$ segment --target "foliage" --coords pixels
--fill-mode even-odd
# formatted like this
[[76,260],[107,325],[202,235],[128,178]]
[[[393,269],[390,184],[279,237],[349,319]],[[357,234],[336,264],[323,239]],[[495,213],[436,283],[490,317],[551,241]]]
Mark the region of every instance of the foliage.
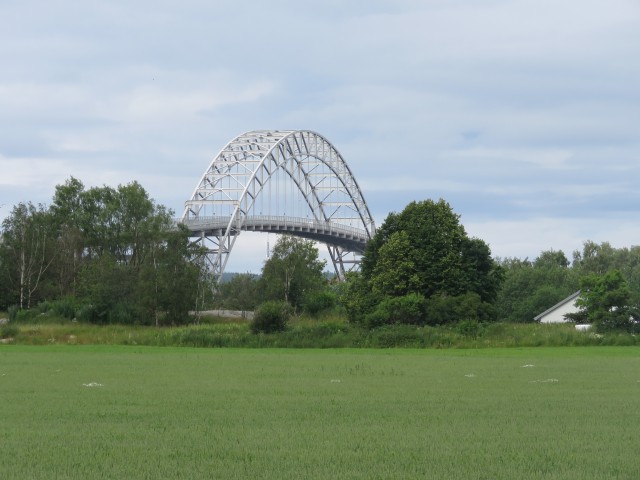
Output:
[[254,333],[272,333],[285,330],[287,326],[287,322],[291,315],[291,307],[288,303],[281,301],[275,301],[271,300],[264,303],[259,306],[254,313],[254,317],[251,323],[251,331]]
[[7,309],[8,317],[9,321],[11,322],[16,320],[19,309],[16,305],[12,305]]
[[422,295],[415,293],[409,293],[405,295],[393,297],[386,297],[377,305],[375,310],[366,317],[366,323],[370,328],[379,326],[385,324],[424,324],[424,309],[425,299]]
[[13,338],[19,334],[19,328],[14,322],[10,322],[5,324],[0,325],[0,338],[6,339],[7,338]]
[[[478,293],[484,301],[494,301],[501,281],[501,268],[492,260],[488,246],[481,240],[468,237],[463,226],[459,222],[459,215],[455,214],[448,203],[443,200],[437,202],[427,200],[420,202],[412,202],[399,214],[391,213],[368,245],[362,261],[362,274],[380,294],[391,296],[412,292],[419,293],[428,298],[435,294],[458,295],[471,291]],[[393,284],[401,284],[399,291]]]
[[232,310],[247,311],[253,311],[259,303],[260,294],[258,278],[254,275],[249,273],[244,274],[236,274],[228,281],[219,283],[218,288],[215,294],[214,304],[220,308]]
[[535,316],[579,289],[579,277],[576,271],[568,267],[568,261],[562,251],[543,251],[534,262],[516,259],[506,259],[499,262],[505,273],[505,279],[497,298],[496,305],[497,316],[501,320],[515,322],[533,322]]
[[590,274],[581,279],[581,293],[575,304],[581,309],[580,314],[599,331],[622,330],[632,332],[640,331],[640,318],[629,304],[630,296],[630,291],[627,283],[619,270],[612,270],[602,275]]
[[[362,275],[351,277],[348,297],[345,302],[345,307],[351,321],[371,325],[399,322],[421,324],[426,322],[445,323],[469,318],[469,310],[473,310],[472,318],[488,319],[487,315],[478,312],[479,307],[466,305],[457,309],[455,314],[436,311],[442,303],[443,298],[457,298],[450,306],[448,299],[445,303],[449,307],[472,293],[482,306],[481,310],[486,311],[489,305],[495,301],[503,276],[502,268],[491,258],[489,247],[480,239],[468,237],[464,228],[459,221],[459,217],[444,200],[435,201],[427,200],[420,202],[412,202],[400,213],[391,213],[367,246],[362,262]],[[431,302],[431,320],[425,313],[425,307]],[[463,317],[454,317],[461,312],[465,313]]]
[[425,320],[428,325],[439,325],[450,324],[462,321],[487,322],[495,319],[495,309],[493,305],[483,301],[477,293],[473,292],[469,292],[462,295],[455,296],[441,295],[435,295],[428,299],[425,304]]
[[582,253],[578,251],[574,252],[573,269],[582,277],[592,274],[599,275],[603,275],[613,270],[619,270],[626,281],[629,288],[629,303],[633,305],[640,305],[640,246],[636,246],[629,248],[614,248],[607,242],[597,244],[591,241],[584,242]]
[[327,262],[319,260],[318,250],[313,242],[289,235],[283,235],[278,238],[270,258],[264,264],[259,284],[265,300],[279,300],[287,302],[295,308],[303,307],[305,296],[324,288],[327,282],[322,272]]
[[369,283],[360,272],[351,272],[347,275],[346,282],[346,286],[339,300],[344,307],[348,317],[349,321],[355,324],[363,324],[367,323],[366,318],[370,313],[374,311],[380,299],[371,289]]
[[364,328],[336,315],[329,316],[324,319],[297,317],[289,319],[286,330],[268,335],[256,335],[251,333],[249,321],[222,319],[204,324],[157,328],[147,326],[118,324],[96,325],[82,322],[84,305],[76,313],[76,322],[55,315],[52,311],[40,314],[35,310],[21,310],[16,324],[23,326],[12,343],[39,345],[64,344],[141,345],[155,346],[191,346],[209,348],[229,347],[268,348],[484,348],[496,347],[640,345],[640,336],[618,330],[600,333],[577,331],[573,324],[506,323],[478,322],[474,320],[462,320],[456,323],[438,326],[418,326],[406,324],[386,324],[373,328]]
[[11,214],[2,222],[2,242],[0,242],[0,279],[5,286],[2,294],[5,302],[15,300],[19,308],[28,308],[43,298],[44,292],[45,276],[51,265],[56,254],[54,238],[52,234],[52,228],[51,216],[42,205],[36,207],[31,203],[20,203],[12,209]]
[[407,232],[403,230],[392,232],[387,242],[381,245],[377,255],[378,259],[374,266],[369,280],[372,291],[378,296],[402,296],[420,290],[420,281],[415,260],[412,257],[412,246]]
[[321,313],[334,309],[336,306],[338,301],[338,297],[337,293],[327,286],[326,288],[322,290],[312,291],[311,293],[307,293],[304,298],[304,311],[314,316],[316,316]]
[[69,299],[65,316],[71,315],[71,308],[82,312],[82,319],[98,323],[179,323],[187,321],[187,315],[204,296],[206,277],[201,261],[202,253],[189,242],[189,231],[172,226],[171,212],[155,203],[137,181],[114,188],[106,186],[85,189],[83,183],[72,177],[65,184],[57,186],[51,208],[20,203],[3,223],[0,247],[0,308],[14,304],[27,309],[41,302]]

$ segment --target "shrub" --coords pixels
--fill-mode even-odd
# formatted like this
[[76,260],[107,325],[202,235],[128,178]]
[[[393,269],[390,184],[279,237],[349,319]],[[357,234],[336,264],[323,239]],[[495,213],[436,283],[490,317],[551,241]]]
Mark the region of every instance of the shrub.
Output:
[[125,324],[133,324],[136,317],[132,306],[124,302],[119,302],[114,305],[112,309],[108,313],[108,323]]
[[16,313],[15,320],[20,323],[24,323],[32,321],[38,314],[35,310],[21,309],[19,309]]
[[482,324],[475,320],[462,320],[457,324],[456,328],[457,332],[465,336],[469,337],[476,338],[481,335],[482,331]]
[[378,296],[373,293],[369,287],[367,282],[359,272],[348,272],[345,286],[340,289],[340,294],[339,301],[346,311],[348,320],[353,323],[360,324],[369,324],[368,317],[374,311],[379,301]]
[[382,326],[389,323],[389,312],[379,306],[376,310],[364,316],[364,322],[365,326],[371,329]]
[[14,305],[8,307],[8,317],[10,322],[12,322],[16,320],[17,316],[17,314],[19,310],[18,306]]
[[17,325],[10,323],[8,323],[3,325],[0,328],[0,338],[12,338],[16,336],[19,332],[19,329]]
[[98,323],[98,313],[94,305],[90,304],[84,304],[78,308],[76,314],[76,318],[79,322],[90,323]]
[[310,315],[316,315],[324,311],[334,308],[337,303],[337,295],[333,292],[329,290],[323,290],[321,291],[312,293],[312,294],[305,296],[304,304],[304,308]]
[[66,297],[61,299],[54,301],[49,304],[50,310],[55,314],[62,317],[69,319],[75,318],[77,305],[75,300],[71,297]]
[[374,312],[365,317],[368,328],[376,327],[388,323],[408,324],[417,325],[422,324],[424,320],[424,307],[425,299],[421,294],[411,293],[403,296],[386,298],[379,304]]
[[423,332],[421,327],[410,326],[406,325],[396,325],[392,326],[384,326],[378,329],[372,330],[368,339],[371,347],[378,348],[395,348],[399,347],[420,348],[425,346],[422,334]]
[[428,299],[426,303],[426,323],[433,325],[439,325],[456,323],[462,320],[467,320],[479,322],[484,322],[494,320],[495,316],[495,311],[494,306],[486,302],[483,302],[478,294],[473,292],[469,292],[463,295],[454,296],[440,295],[436,295]]
[[285,330],[292,310],[290,305],[285,302],[277,301],[267,301],[258,307],[254,314],[253,320],[250,326],[252,333],[271,333]]

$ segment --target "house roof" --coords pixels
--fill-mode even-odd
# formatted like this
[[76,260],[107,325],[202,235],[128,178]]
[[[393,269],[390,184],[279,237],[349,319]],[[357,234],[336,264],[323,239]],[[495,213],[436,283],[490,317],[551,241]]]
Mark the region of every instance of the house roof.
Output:
[[534,319],[536,321],[540,320],[543,317],[553,311],[567,303],[573,300],[580,295],[581,291],[579,289],[578,291],[574,293],[567,297],[548,309],[536,316]]

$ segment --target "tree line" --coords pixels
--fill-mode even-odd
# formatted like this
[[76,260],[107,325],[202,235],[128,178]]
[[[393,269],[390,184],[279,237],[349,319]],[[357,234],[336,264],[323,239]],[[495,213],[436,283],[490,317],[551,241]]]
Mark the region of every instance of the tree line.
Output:
[[510,258],[497,261],[505,271],[505,279],[497,299],[497,316],[500,320],[514,322],[530,322],[538,314],[580,289],[581,294],[577,302],[580,311],[567,318],[580,323],[592,323],[604,330],[612,328],[637,332],[640,315],[640,246],[614,248],[608,242],[596,243],[592,241],[585,241],[582,250],[573,251],[571,262],[562,251],[545,250],[534,260]]
[[412,201],[402,212],[389,214],[366,248],[359,272],[349,273],[344,283],[323,273],[326,266],[313,242],[292,236],[280,236],[260,275],[240,274],[217,286],[212,297],[212,283],[203,261],[203,252],[189,241],[189,231],[172,223],[172,212],[154,202],[138,182],[112,188],[107,186],[88,188],[73,177],[57,187],[50,207],[20,202],[3,222],[0,246],[0,309],[14,308],[25,309],[44,302],[71,318],[98,323],[174,324],[189,321],[188,311],[211,307],[239,310],[255,310],[260,331],[284,328],[288,315],[304,312],[315,317],[325,312],[347,316],[350,322],[370,329],[389,324],[439,325],[466,322],[531,322],[538,314],[580,289],[579,312],[569,320],[594,323],[601,327],[637,331],[640,296],[640,247],[615,249],[608,243],[585,242],[581,251],[573,252],[572,262],[562,251],[544,250],[536,259],[493,258],[489,246],[481,239],[470,237],[451,206],[444,200]]
[[[582,290],[578,304],[580,311],[567,319],[581,323],[592,323],[600,330],[614,329],[640,332],[640,247],[615,249],[608,243],[585,242],[581,251],[574,251],[571,263],[564,252],[551,249],[540,253],[534,260],[513,258],[494,259],[487,244],[481,239],[468,237],[459,217],[445,200],[410,202],[402,212],[389,214],[368,245],[363,256],[360,272],[350,274],[343,284],[322,279],[313,243],[291,237],[281,237],[272,258],[265,263],[261,276],[240,275],[220,287],[217,301],[229,308],[253,310],[266,301],[280,301],[313,314],[338,309],[346,314],[350,322],[370,328],[391,324],[437,325],[497,321],[524,323],[533,322],[535,316],[577,291]],[[284,262],[296,262],[298,266],[287,271]],[[274,306],[270,304],[267,311],[274,318]],[[287,308],[279,308],[285,317]]]
[[206,271],[198,260],[203,255],[189,242],[188,231],[173,224],[172,212],[154,202],[140,184],[136,182],[114,188],[107,186],[86,189],[81,181],[72,177],[57,187],[50,206],[21,203],[15,206],[2,224],[0,247],[0,309],[16,308],[26,309],[46,301],[63,315],[95,323],[172,323],[186,321],[189,310],[194,310],[203,299],[206,291]]

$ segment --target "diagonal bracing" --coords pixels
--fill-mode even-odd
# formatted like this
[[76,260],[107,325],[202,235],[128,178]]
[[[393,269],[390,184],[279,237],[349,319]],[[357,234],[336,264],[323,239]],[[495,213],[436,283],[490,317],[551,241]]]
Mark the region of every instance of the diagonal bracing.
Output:
[[355,178],[337,149],[325,138],[315,132],[290,130],[261,130],[243,133],[231,141],[221,150],[206,170],[186,205],[180,221],[190,229],[195,239],[208,249],[207,258],[215,278],[219,279],[225,268],[237,236],[244,230],[287,233],[326,243],[338,278],[344,278],[345,272],[359,266],[359,258],[375,231],[374,221]]

